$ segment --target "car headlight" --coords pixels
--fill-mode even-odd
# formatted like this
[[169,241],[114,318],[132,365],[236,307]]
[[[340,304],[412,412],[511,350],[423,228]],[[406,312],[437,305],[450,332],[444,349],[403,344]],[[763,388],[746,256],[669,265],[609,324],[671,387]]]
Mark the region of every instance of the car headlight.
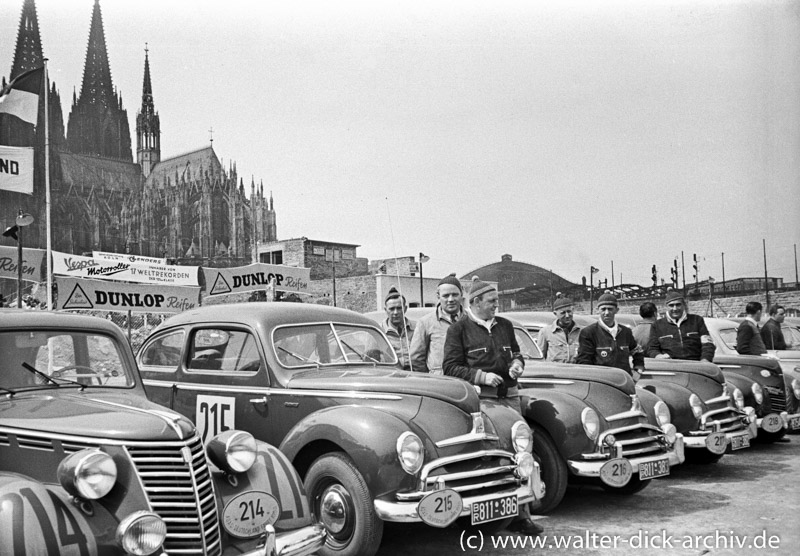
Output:
[[699,419],[703,415],[703,410],[702,403],[700,399],[696,394],[692,393],[689,398],[689,403],[692,411],[695,417]]
[[512,443],[516,452],[531,452],[533,445],[533,433],[529,426],[523,421],[518,421],[512,426],[511,435]]
[[212,463],[222,470],[228,473],[242,473],[248,471],[255,462],[257,449],[256,441],[250,433],[234,430],[229,430],[217,435],[209,441],[206,450],[208,456]]
[[670,444],[674,444],[677,439],[677,429],[673,424],[669,423],[661,427],[664,433],[666,441]]
[[657,419],[658,424],[663,427],[665,425],[671,423],[671,415],[668,407],[664,401],[660,400],[655,404],[654,409],[655,415]]
[[153,553],[161,547],[166,537],[167,529],[165,522],[158,515],[145,511],[140,511],[132,514],[122,520],[117,528],[116,537],[117,542],[128,555],[145,556]]
[[762,387],[757,383],[752,384],[752,392],[754,397],[757,404],[762,404],[764,399]]
[[742,392],[739,388],[735,388],[733,392],[733,399],[737,408],[742,411],[744,407],[744,397]]
[[396,447],[399,461],[404,470],[410,474],[416,474],[422,467],[424,460],[424,448],[421,439],[414,433],[407,431],[399,436]]
[[98,449],[84,449],[65,458],[60,463],[57,472],[58,479],[63,488],[72,495],[78,497],[86,499],[98,499],[108,494],[116,482],[117,476],[117,467],[110,455]]
[[793,379],[791,384],[794,394],[797,399],[800,399],[800,381],[797,379]]
[[581,413],[581,421],[586,435],[593,441],[597,439],[599,432],[599,418],[597,414],[592,408],[586,407]]
[[518,478],[527,478],[533,473],[534,467],[534,460],[532,455],[527,452],[518,452],[514,457],[515,462],[517,465],[515,472]]

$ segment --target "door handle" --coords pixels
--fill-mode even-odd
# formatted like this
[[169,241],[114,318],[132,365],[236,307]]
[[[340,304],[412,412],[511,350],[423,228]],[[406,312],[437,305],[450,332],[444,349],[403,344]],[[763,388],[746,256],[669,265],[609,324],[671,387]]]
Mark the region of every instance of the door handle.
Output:
[[267,397],[265,396],[261,398],[250,399],[249,401],[254,404],[261,403],[266,404],[267,402]]

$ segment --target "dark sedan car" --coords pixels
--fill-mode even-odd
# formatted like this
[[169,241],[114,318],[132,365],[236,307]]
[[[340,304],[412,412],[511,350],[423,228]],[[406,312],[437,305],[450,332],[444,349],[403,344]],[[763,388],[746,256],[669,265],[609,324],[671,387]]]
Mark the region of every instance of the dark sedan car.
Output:
[[205,449],[191,421],[147,400],[129,345],[119,327],[95,317],[33,311],[0,310],[0,554],[95,555],[263,555],[279,553],[301,556],[315,552],[324,543],[325,529],[313,522],[301,481],[280,452],[243,431],[227,430],[208,438]]
[[514,410],[490,404],[482,409],[475,389],[463,381],[399,371],[393,349],[373,321],[354,312],[324,306],[283,303],[249,303],[203,307],[174,316],[149,335],[138,355],[150,398],[193,418],[205,436],[232,427],[241,428],[281,448],[304,478],[313,512],[330,532],[323,554],[355,555],[375,554],[380,543],[384,522],[422,522],[443,528],[462,515],[470,524],[505,523],[517,513],[519,505],[540,500],[544,490],[531,450],[531,430]]

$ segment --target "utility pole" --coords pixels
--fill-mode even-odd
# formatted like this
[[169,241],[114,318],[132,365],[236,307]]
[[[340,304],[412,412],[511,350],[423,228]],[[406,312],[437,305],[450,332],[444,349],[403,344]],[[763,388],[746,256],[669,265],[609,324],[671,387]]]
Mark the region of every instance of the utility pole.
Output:
[[682,252],[681,250],[681,260],[682,280],[683,292],[682,292],[685,298],[686,292],[685,267],[684,254],[683,250]]
[[722,252],[722,285],[723,297],[725,297],[726,293],[725,273],[724,252]]
[[614,262],[615,261],[611,260],[611,266],[612,284],[612,288],[613,290],[615,286],[614,279]]
[[695,283],[695,289],[698,290],[699,286],[698,282],[699,280],[699,268],[698,261],[696,253],[694,254],[693,255],[693,264]]
[[797,250],[797,246],[798,245],[794,244],[794,250],[795,268],[795,272],[796,276],[795,280],[796,286],[800,284],[800,279],[798,279],[798,267]]
[[765,289],[766,303],[765,307],[768,311],[770,304],[769,293],[769,287],[767,267],[766,252],[765,239],[762,239],[763,253],[764,261],[765,283]]

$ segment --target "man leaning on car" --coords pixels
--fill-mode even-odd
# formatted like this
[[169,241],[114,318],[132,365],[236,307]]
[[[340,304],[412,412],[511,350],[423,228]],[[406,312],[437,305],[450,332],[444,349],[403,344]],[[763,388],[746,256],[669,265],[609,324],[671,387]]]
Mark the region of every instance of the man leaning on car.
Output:
[[453,273],[441,279],[437,287],[437,305],[434,311],[419,319],[411,341],[410,351],[411,367],[414,372],[426,372],[439,375],[444,374],[442,369],[444,345],[447,329],[459,319],[464,313],[462,305],[462,286],[456,275]]
[[538,345],[544,357],[548,361],[567,363],[575,363],[578,350],[578,339],[581,328],[574,320],[573,315],[574,305],[572,300],[566,297],[558,297],[553,306],[553,312],[556,317],[553,323],[541,329],[538,336]]
[[710,336],[703,317],[688,313],[683,295],[672,289],[667,294],[665,302],[666,306],[666,312],[665,317],[658,319],[652,326],[647,355],[656,358],[669,358],[712,362],[716,349]]

